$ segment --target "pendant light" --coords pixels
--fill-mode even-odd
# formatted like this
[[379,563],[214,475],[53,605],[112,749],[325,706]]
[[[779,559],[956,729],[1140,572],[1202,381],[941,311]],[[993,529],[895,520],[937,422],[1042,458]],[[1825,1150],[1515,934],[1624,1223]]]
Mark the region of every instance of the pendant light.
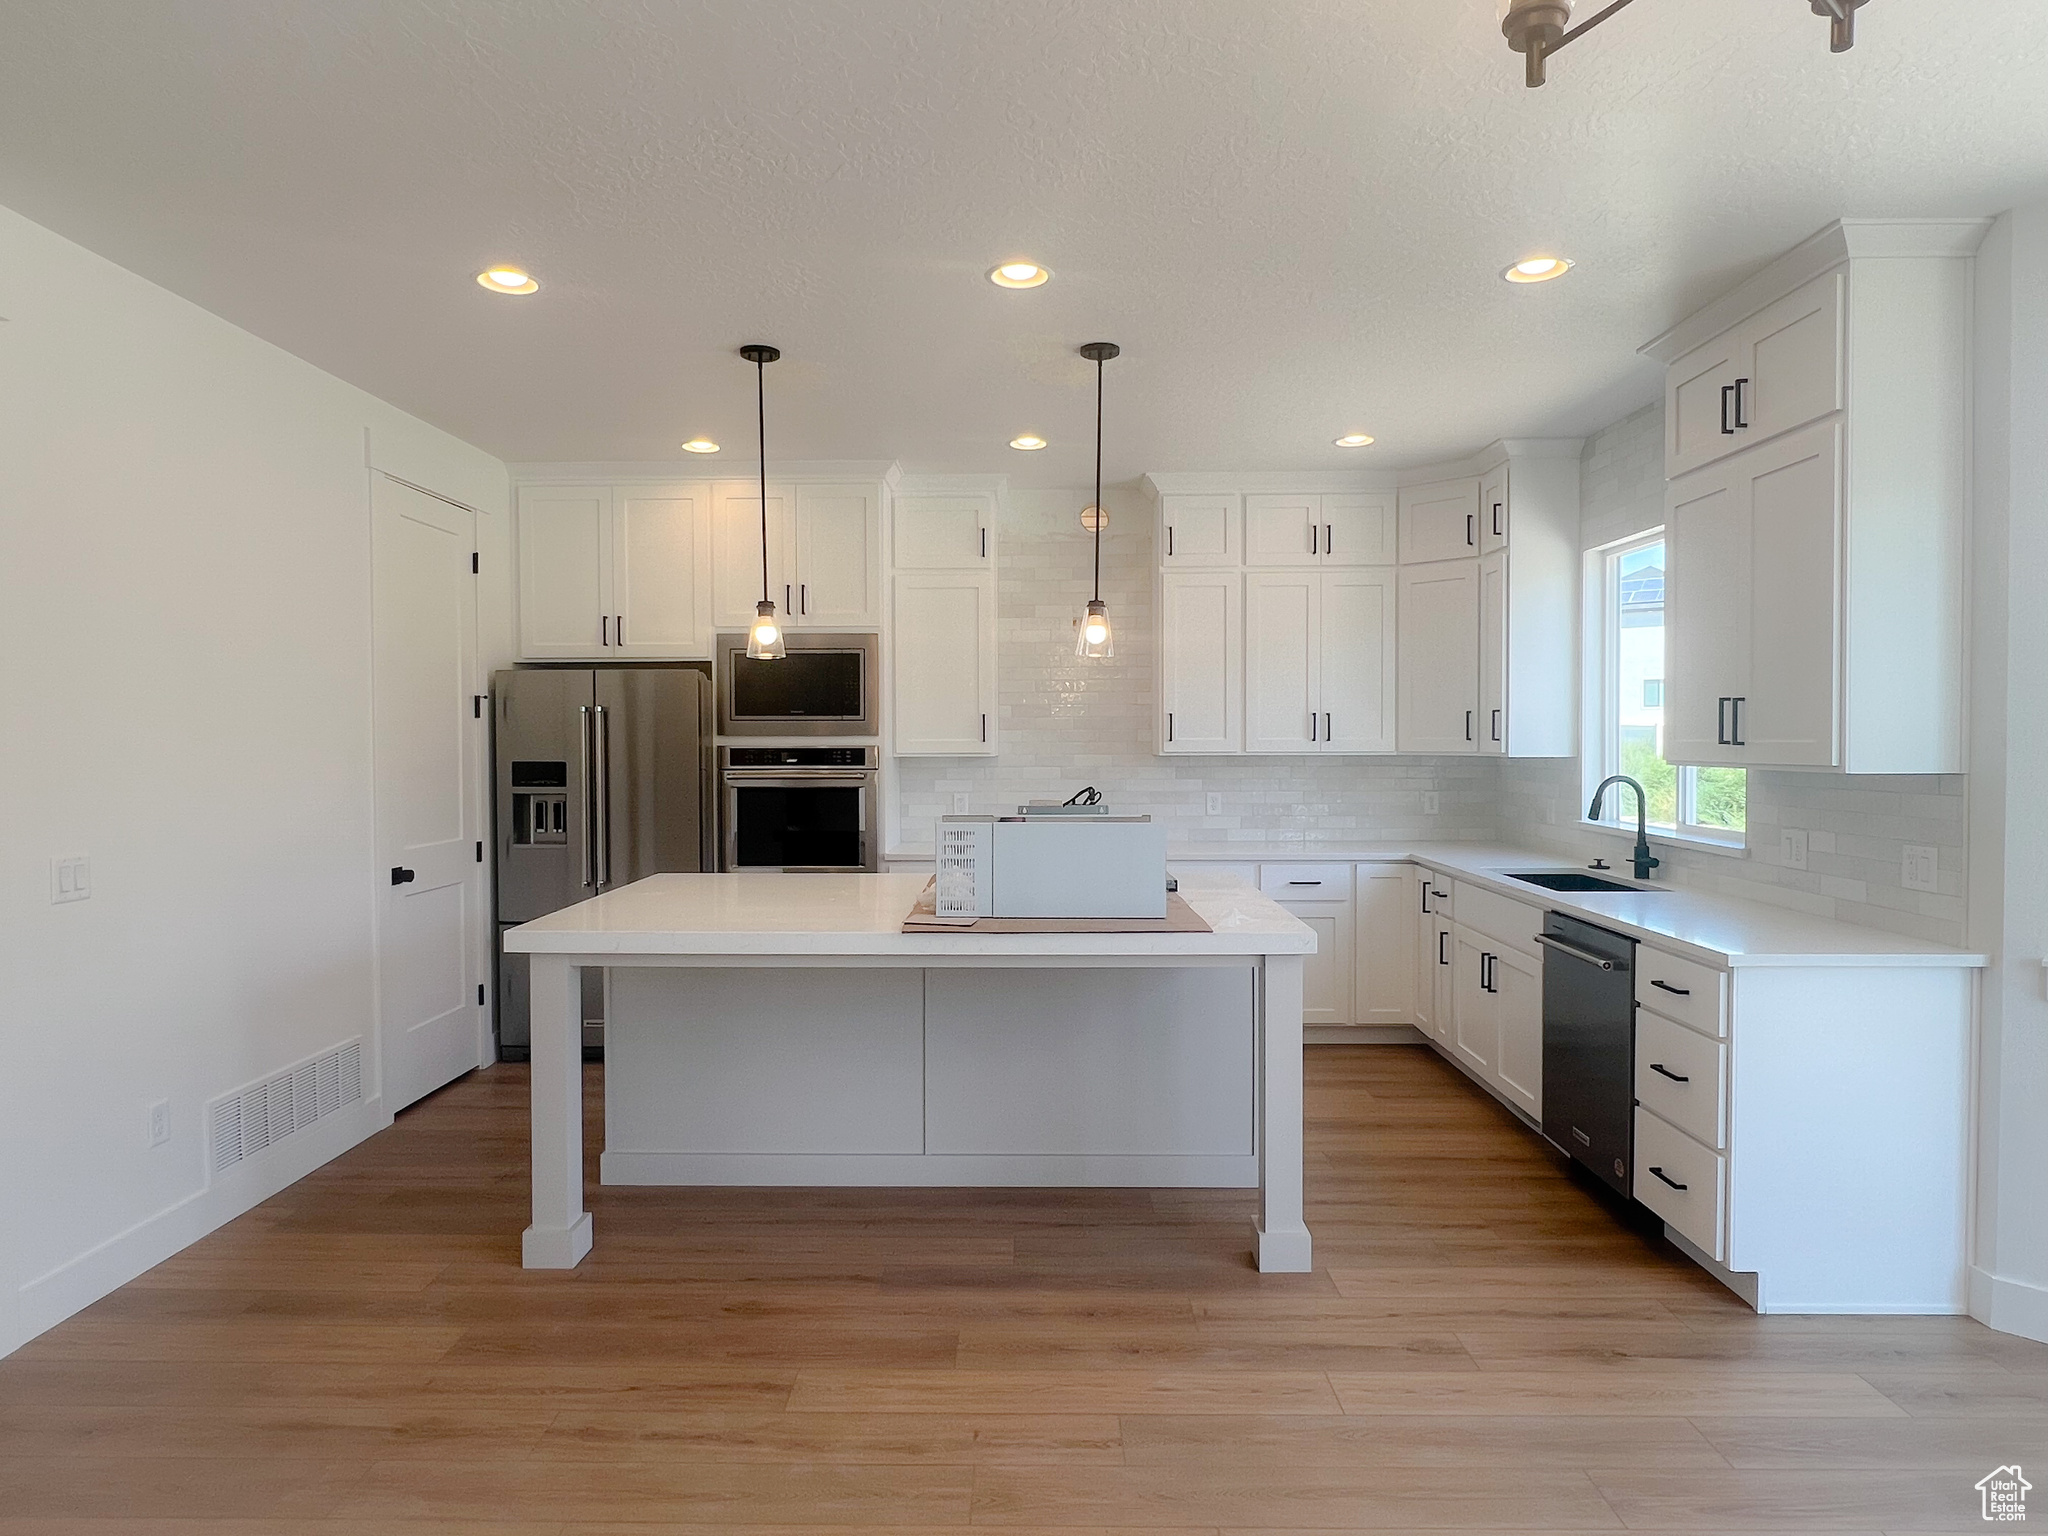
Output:
[[766,453],[765,448],[765,365],[782,356],[778,348],[764,344],[749,344],[740,349],[740,356],[757,366],[757,418],[759,449],[762,591],[762,598],[757,605],[757,617],[750,629],[746,655],[753,660],[773,660],[785,657],[786,647],[776,608],[769,595]]
[[1106,659],[1114,656],[1113,630],[1101,594],[1101,551],[1102,531],[1108,520],[1102,501],[1102,429],[1103,365],[1120,354],[1120,348],[1114,343],[1094,342],[1079,347],[1080,355],[1094,362],[1097,368],[1096,446],[1094,498],[1084,519],[1091,524],[1094,538],[1094,574],[1093,595],[1077,628],[1076,655],[1083,658]]

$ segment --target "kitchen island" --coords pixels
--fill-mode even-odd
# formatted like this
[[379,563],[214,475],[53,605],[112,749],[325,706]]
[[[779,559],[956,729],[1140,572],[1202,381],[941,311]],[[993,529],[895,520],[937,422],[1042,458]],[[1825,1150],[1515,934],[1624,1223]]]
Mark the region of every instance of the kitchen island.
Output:
[[573,1268],[594,1239],[583,1196],[581,971],[602,967],[607,981],[606,1141],[599,1172],[605,1184],[1258,1187],[1262,1200],[1252,1244],[1260,1270],[1302,1272],[1311,1266],[1302,1202],[1302,974],[1315,934],[1240,878],[1192,871],[1180,892],[1211,932],[1075,933],[901,932],[926,877],[916,874],[670,874],[651,877],[508,931],[505,949],[530,955],[533,1216],[522,1243],[526,1268]]

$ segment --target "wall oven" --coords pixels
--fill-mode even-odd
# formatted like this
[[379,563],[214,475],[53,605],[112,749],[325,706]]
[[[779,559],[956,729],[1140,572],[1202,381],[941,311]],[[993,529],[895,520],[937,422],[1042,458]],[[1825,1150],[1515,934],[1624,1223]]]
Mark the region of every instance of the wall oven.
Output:
[[877,748],[869,746],[726,747],[720,748],[723,842],[722,869],[729,872],[878,872],[880,845],[876,812]]
[[746,658],[746,635],[720,634],[717,646],[718,725],[721,736],[816,736],[857,737],[878,735],[878,643],[875,634],[785,632],[786,656],[769,662]]

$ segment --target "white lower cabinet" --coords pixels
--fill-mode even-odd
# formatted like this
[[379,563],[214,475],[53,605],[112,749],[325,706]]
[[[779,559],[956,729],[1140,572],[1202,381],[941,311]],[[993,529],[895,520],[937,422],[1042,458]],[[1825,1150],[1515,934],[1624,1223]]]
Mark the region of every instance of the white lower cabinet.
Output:
[[1534,1119],[1541,1119],[1543,1044],[1541,961],[1513,948],[1495,949],[1489,979],[1499,1041],[1497,1056],[1497,1085],[1508,1100]]
[[1453,974],[1449,1042],[1459,1062],[1483,1082],[1491,1082],[1497,1074],[1499,1032],[1486,979],[1490,956],[1486,937],[1456,924],[1450,933]]
[[1722,1261],[1727,1255],[1724,1241],[1725,1159],[1692,1139],[1640,1105],[1635,1111],[1635,1151],[1634,1196],[1713,1260]]
[[1415,866],[1359,864],[1356,871],[1355,1004],[1353,1021],[1361,1025],[1416,1024],[1419,1015],[1417,951],[1420,910]]
[[1457,917],[1444,944],[1451,971],[1449,1011],[1431,1034],[1449,1045],[1452,1059],[1502,1100],[1538,1122],[1542,1113],[1542,961],[1533,935],[1541,929],[1542,910],[1462,882],[1454,887]]
[[1355,917],[1350,864],[1268,864],[1260,867],[1260,888],[1316,934],[1317,950],[1304,964],[1304,1025],[1348,1025],[1354,1023]]

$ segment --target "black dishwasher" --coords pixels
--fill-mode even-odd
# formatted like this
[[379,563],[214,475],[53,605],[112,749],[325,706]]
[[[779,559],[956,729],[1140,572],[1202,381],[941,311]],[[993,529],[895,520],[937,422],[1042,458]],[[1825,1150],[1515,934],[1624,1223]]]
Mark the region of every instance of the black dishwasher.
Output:
[[1545,948],[1543,979],[1543,1131],[1547,1139],[1623,1196],[1632,1198],[1634,940],[1553,911],[1547,914],[1538,942]]

